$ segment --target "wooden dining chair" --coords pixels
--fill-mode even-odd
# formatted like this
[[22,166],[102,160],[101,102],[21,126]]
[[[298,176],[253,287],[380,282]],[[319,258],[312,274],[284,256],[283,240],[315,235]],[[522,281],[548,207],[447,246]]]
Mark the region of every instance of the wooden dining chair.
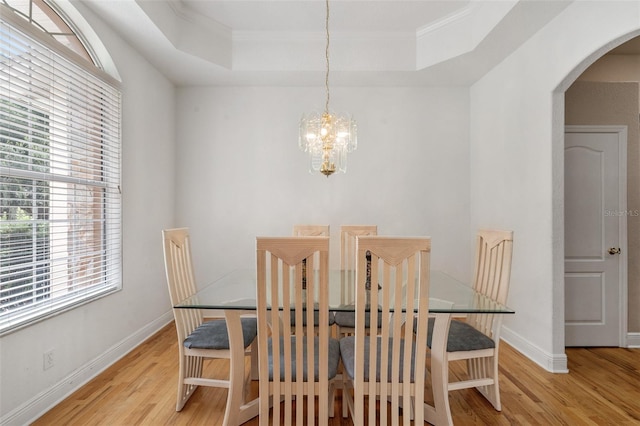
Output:
[[[415,350],[427,344],[428,324],[431,240],[427,237],[397,237],[363,236],[358,238],[356,256],[356,303],[355,335],[340,338],[340,348],[343,367],[343,402],[355,425],[387,424],[389,418],[395,425],[400,417],[402,407],[412,407],[414,402],[421,405],[424,400],[426,350]],[[411,410],[407,409],[404,413],[404,423],[408,424],[413,413],[415,425],[424,423],[424,409]],[[373,323],[381,317],[381,326],[377,334],[369,334],[365,318],[368,312]],[[371,280],[380,284],[380,288],[366,289],[368,256],[371,263]],[[413,317],[414,313],[417,319],[415,337],[411,327],[405,327],[405,315]]]
[[[342,284],[341,303],[346,305],[354,301],[355,284],[356,254],[356,241],[359,236],[364,236],[377,235],[377,225],[343,225],[340,229],[340,265]],[[335,321],[337,328],[337,336],[342,337],[348,335],[353,334],[355,329],[355,314],[352,312],[340,311],[335,313]],[[367,326],[369,325],[367,320]]]
[[[173,309],[178,341],[179,364],[178,389],[176,411],[180,411],[198,386],[208,386],[226,388],[230,387],[230,379],[217,379],[202,377],[204,359],[231,359],[226,321],[222,319],[206,321],[201,310],[195,309]],[[190,245],[189,228],[163,229],[165,269],[172,307],[197,292]],[[257,338],[257,322],[255,318],[241,318],[244,346],[246,350]],[[231,417],[235,417],[237,413],[230,413],[228,408],[225,413],[224,424],[228,424]],[[237,366],[230,366],[230,368],[245,368],[244,364]],[[229,393],[227,401],[227,408],[232,398]]]
[[330,225],[314,225],[302,224],[298,224],[293,226],[293,236],[323,236],[330,237]]
[[[499,393],[498,360],[502,314],[468,314],[465,320],[452,319],[449,330],[445,364],[466,359],[468,378],[457,381],[449,381],[449,368],[444,370],[447,387],[443,392],[475,387],[494,407],[497,411],[501,411],[500,392]],[[498,230],[480,230],[477,235],[475,270],[473,280],[473,288],[487,298],[484,302],[506,304],[509,289],[512,254],[513,232]],[[429,322],[430,331],[433,327],[433,318]],[[429,337],[427,346],[431,347],[431,341]]]
[[[335,380],[340,359],[338,341],[329,336],[329,266],[329,237],[258,237],[256,242],[257,258],[257,302],[260,391],[260,425],[266,425],[269,421],[270,404],[274,406],[272,417],[274,424],[293,424],[292,413],[295,402],[295,424],[303,424],[306,400],[307,424],[314,424],[316,410],[319,424],[327,425],[329,416],[333,417],[334,407]],[[304,273],[307,285],[304,290],[300,284]],[[314,325],[314,311],[318,311],[318,326]],[[282,412],[280,400],[285,404]],[[306,268],[302,267],[306,260]]]
[[[316,236],[321,236],[330,237],[330,225],[297,224],[293,226],[293,236],[301,237]],[[334,315],[333,313],[329,313],[329,323],[332,327],[335,322]],[[316,326],[318,322],[318,316],[316,311],[314,319]],[[292,322],[291,325],[295,325],[295,319],[293,316],[291,319]],[[306,288],[306,284],[307,283],[303,282],[303,288]],[[306,261],[304,261],[304,266],[306,269]]]

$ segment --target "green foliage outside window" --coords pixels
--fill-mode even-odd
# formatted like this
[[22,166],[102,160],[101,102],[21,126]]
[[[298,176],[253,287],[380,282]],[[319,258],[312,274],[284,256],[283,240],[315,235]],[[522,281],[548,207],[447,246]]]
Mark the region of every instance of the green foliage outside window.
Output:
[[[49,204],[50,190],[48,182],[4,174],[0,176],[0,296],[3,300],[4,309],[19,306],[25,300],[32,300],[34,290],[38,296],[37,300],[48,293],[48,274],[41,274],[49,268],[49,225],[45,222],[49,216]],[[34,172],[48,172],[50,152],[48,116],[16,101],[0,99],[0,165],[3,169],[26,170]]]

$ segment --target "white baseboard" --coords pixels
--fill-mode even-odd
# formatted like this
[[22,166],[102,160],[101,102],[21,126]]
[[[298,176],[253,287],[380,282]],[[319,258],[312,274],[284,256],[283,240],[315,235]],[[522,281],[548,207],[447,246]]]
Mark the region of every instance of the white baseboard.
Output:
[[[568,360],[565,353],[559,354],[551,354],[541,349],[503,325],[501,332],[501,339],[506,342],[527,357],[548,371],[555,373],[568,373]],[[629,332],[627,335],[627,348],[640,348],[640,332]]]
[[640,333],[636,332],[631,332],[627,333],[627,348],[640,348]]
[[506,342],[527,357],[549,372],[558,373],[568,373],[567,361],[567,357],[565,353],[557,354],[551,354],[543,350],[510,329],[503,325],[501,331],[500,338]]
[[0,425],[11,426],[28,425],[34,421],[99,374],[109,367],[166,325],[173,320],[172,310],[168,312],[108,349],[98,357],[80,368],[65,378],[5,415],[0,420]]

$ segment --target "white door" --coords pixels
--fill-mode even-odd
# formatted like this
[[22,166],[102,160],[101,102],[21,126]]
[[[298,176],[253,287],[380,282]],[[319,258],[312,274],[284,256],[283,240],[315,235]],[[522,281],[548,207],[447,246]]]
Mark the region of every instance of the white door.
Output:
[[626,126],[566,126],[565,131],[565,324],[565,346],[623,346],[626,323]]

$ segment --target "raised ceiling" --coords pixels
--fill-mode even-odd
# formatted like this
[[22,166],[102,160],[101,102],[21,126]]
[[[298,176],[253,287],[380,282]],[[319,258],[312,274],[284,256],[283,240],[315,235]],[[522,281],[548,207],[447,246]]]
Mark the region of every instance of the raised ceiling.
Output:
[[[233,0],[83,0],[85,4],[117,31],[129,43],[177,85],[322,85],[325,66],[325,2],[321,0],[259,0],[255,1]],[[400,1],[330,0],[330,52],[332,85],[427,85],[432,84],[465,85],[474,81],[507,56],[566,7],[571,1],[493,0]]]

